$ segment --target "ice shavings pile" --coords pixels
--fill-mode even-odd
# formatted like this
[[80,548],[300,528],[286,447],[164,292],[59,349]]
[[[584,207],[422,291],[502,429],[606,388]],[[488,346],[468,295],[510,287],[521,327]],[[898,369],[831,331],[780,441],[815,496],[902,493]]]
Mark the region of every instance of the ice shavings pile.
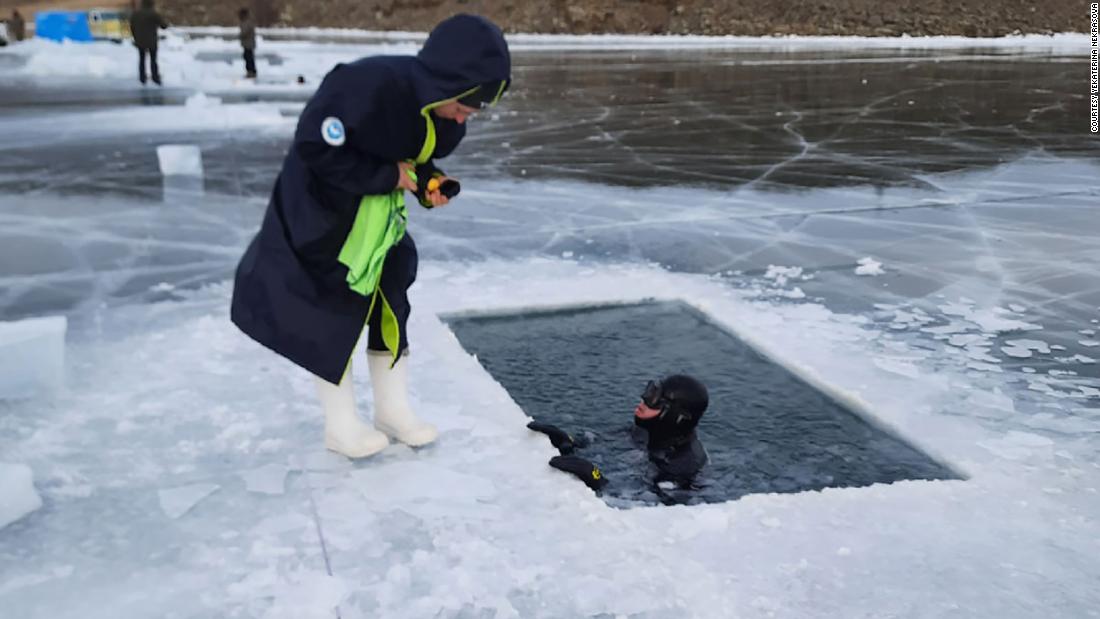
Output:
[[875,276],[884,274],[882,264],[871,257],[865,257],[858,260],[858,265],[854,271],[856,275],[867,276]]

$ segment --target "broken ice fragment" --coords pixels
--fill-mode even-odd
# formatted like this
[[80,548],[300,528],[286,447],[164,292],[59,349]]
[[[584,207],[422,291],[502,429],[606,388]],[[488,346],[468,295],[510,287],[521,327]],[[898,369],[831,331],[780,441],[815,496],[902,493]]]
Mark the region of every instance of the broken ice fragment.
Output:
[[169,518],[176,519],[184,515],[205,498],[219,489],[217,484],[194,484],[191,485],[168,489],[158,490],[159,503],[161,508]]

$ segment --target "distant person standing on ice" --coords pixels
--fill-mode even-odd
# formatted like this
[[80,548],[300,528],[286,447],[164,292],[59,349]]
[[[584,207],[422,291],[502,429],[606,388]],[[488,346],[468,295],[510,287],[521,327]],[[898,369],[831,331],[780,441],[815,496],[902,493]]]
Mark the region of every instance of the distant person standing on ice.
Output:
[[254,80],[257,76],[255,61],[256,35],[256,25],[251,16],[248,8],[241,8],[238,13],[240,24],[239,38],[243,51],[243,55],[246,71],[246,78]]
[[24,40],[25,36],[25,20],[17,9],[13,9],[11,17],[7,23],[8,37],[11,42],[18,42]]
[[[418,259],[415,243],[405,231],[407,216],[403,191],[413,192],[427,209],[445,205],[458,188],[432,161],[450,154],[465,135],[465,119],[480,109],[497,103],[510,83],[510,53],[500,29],[482,16],[458,15],[439,23],[416,56],[375,56],[336,66],[326,77],[302,113],[259,232],[246,251],[236,271],[231,313],[233,322],[250,337],[314,374],[325,416],[325,444],[329,449],[355,459],[381,451],[391,438],[415,447],[435,441],[438,429],[416,417],[407,400],[408,288],[416,278]],[[356,414],[351,368],[352,356],[364,327],[367,332],[367,359],[374,395],[374,429]]]
[[142,0],[142,6],[131,14],[131,30],[134,43],[139,53],[139,79],[142,84],[147,83],[145,60],[147,55],[149,59],[149,67],[152,81],[159,86],[161,81],[157,59],[158,37],[158,30],[167,28],[168,24],[155,9],[153,0]]

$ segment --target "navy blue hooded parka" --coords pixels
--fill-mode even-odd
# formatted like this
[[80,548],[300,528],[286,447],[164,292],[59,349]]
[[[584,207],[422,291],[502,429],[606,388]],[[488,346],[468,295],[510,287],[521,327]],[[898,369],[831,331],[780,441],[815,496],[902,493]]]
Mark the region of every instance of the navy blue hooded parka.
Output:
[[[465,125],[431,115],[430,106],[456,97],[477,86],[510,79],[510,55],[500,29],[484,18],[459,14],[437,25],[417,56],[376,56],[337,66],[326,76],[300,116],[294,139],[275,184],[260,231],[248,247],[237,268],[231,310],[232,321],[250,337],[325,380],[338,385],[368,317],[370,299],[348,289],[347,268],[336,259],[350,231],[362,196],[391,193],[398,183],[398,162],[416,158],[424,147],[428,122],[434,123],[436,140],[433,159],[450,154],[465,135]],[[406,346],[404,324],[409,312],[405,291],[416,275],[416,249],[408,235],[387,254],[380,284],[401,324],[401,348]],[[335,118],[343,128],[343,139],[326,139],[321,130],[330,130]],[[427,171],[437,170],[429,160]]]

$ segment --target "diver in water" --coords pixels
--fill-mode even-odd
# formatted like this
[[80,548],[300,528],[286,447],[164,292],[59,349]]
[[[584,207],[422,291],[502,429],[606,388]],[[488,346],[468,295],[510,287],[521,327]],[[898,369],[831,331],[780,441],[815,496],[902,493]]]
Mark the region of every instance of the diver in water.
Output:
[[[662,488],[668,481],[680,489],[690,489],[696,475],[708,461],[708,455],[696,433],[696,428],[709,403],[706,387],[699,381],[689,376],[677,374],[647,384],[639,402],[634,411],[634,437],[644,444],[654,471],[652,478],[654,489],[662,498],[667,498]],[[532,430],[546,434],[561,454],[550,459],[551,466],[576,476],[598,493],[610,482],[597,466],[587,459],[575,454],[577,450],[585,447],[587,443],[552,425],[533,421],[526,426]]]

